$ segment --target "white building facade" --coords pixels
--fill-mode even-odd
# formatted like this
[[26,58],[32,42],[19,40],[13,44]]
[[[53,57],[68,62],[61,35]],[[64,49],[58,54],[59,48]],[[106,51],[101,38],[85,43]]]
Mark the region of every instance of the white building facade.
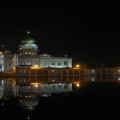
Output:
[[42,68],[52,67],[53,68],[65,68],[67,67],[72,68],[72,58],[68,58],[68,56],[60,57],[52,57],[51,55],[47,54],[38,54],[38,49],[39,51],[38,45],[34,42],[36,42],[35,40],[31,38],[27,38],[27,39],[22,40],[20,45],[19,46],[19,53],[15,54],[14,55],[9,53],[10,54],[6,54],[2,52],[0,52],[0,71],[2,72],[6,71],[13,70],[13,67],[22,66],[26,65],[29,66],[34,66]]
[[14,59],[13,55],[8,51],[7,50],[3,51],[0,51],[0,72],[9,71],[12,69],[13,69],[14,64],[13,63],[13,57]]
[[52,57],[51,55],[47,54],[42,54],[38,55],[38,45],[35,44],[35,40],[31,38],[27,38],[27,39],[22,41],[22,44],[19,45],[19,50],[20,52],[18,56],[17,57],[15,56],[17,60],[17,64],[15,65],[28,65],[35,66],[43,68],[49,67],[58,68],[72,67],[72,58],[68,58],[67,56],[61,57]]

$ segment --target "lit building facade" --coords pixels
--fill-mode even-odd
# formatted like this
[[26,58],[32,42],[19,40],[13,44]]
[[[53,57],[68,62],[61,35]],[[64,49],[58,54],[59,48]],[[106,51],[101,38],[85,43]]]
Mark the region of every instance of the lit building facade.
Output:
[[14,65],[13,62],[13,57],[14,59],[13,54],[10,53],[10,51],[6,50],[0,50],[0,72],[4,71],[8,71],[12,70]]
[[51,55],[47,54],[42,54],[38,55],[38,45],[35,44],[35,40],[31,38],[26,38],[28,39],[24,40],[20,43],[23,43],[19,45],[19,55],[13,57],[15,57],[14,63],[15,61],[16,66],[21,65],[27,65],[36,66],[42,68],[50,67],[57,68],[61,68],[70,67],[71,69],[72,65],[72,58],[68,58],[67,56],[61,57],[52,57]]
[[14,55],[9,52],[5,50],[3,51],[5,52],[1,51],[0,52],[0,70],[1,72],[13,70],[13,67],[22,66],[33,66],[41,68],[45,68],[49,67],[54,68],[64,68],[68,67],[71,68],[72,66],[72,58],[68,58],[68,56],[60,57],[52,57],[51,55],[47,54],[38,54],[38,49],[39,51],[38,45],[37,45],[35,40],[31,38],[27,38],[27,39],[22,40],[20,45],[19,46],[19,53],[16,54],[16,52]]

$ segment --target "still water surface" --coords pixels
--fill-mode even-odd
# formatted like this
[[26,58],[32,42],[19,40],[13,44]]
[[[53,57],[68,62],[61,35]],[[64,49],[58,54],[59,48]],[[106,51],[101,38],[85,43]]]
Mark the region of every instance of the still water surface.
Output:
[[7,119],[14,120],[20,119],[21,120],[28,120],[52,119],[56,120],[57,119],[89,119],[110,119],[108,118],[119,119],[120,117],[120,77],[118,76],[106,76],[98,77],[92,76],[94,77],[68,77],[70,78],[62,77],[30,77],[4,78],[0,78],[0,112],[1,120]]

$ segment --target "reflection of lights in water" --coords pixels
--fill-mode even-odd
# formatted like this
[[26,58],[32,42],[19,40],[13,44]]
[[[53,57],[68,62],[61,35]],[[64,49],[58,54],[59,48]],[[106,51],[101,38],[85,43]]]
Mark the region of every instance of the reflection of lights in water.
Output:
[[38,85],[38,84],[36,84],[35,86],[37,89]]
[[54,80],[53,78],[52,82],[56,81]]
[[1,102],[0,107],[4,107],[4,103],[2,103]]
[[35,69],[39,69],[39,66],[38,65],[34,65],[30,68]]
[[25,110],[30,111],[34,111],[35,110],[35,106],[22,106],[22,109]]
[[38,88],[40,84],[41,83],[31,83],[31,85],[32,85],[36,88]]
[[78,89],[80,86],[80,82],[74,82],[74,83]]
[[79,68],[81,66],[78,64],[77,63],[76,68]]
[[45,97],[49,96],[47,94],[43,94],[44,98]]
[[78,83],[77,82],[76,87],[80,87],[80,84]]
[[29,115],[27,119],[29,120],[30,118],[30,117]]

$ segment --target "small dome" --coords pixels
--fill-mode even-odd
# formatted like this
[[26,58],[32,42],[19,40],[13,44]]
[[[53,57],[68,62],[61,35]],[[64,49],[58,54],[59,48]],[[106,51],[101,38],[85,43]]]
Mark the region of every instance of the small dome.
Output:
[[33,44],[37,42],[32,38],[26,38],[25,40],[24,38],[21,42],[21,43],[26,44]]

